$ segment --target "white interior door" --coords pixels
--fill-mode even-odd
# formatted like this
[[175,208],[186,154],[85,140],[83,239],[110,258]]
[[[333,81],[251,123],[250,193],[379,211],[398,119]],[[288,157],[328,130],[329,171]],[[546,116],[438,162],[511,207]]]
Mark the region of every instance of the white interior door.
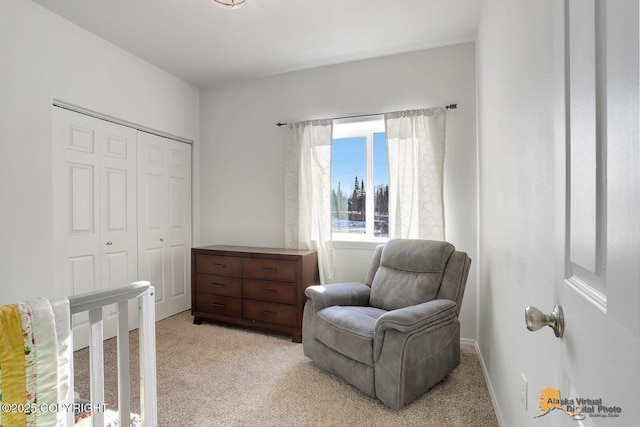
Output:
[[148,280],[156,289],[156,318],[161,319],[188,309],[191,303],[190,290],[191,263],[190,259],[191,241],[191,145],[143,132],[138,133],[138,148],[139,216],[138,220],[139,234],[139,266],[140,280]]
[[[557,213],[564,223],[565,233],[555,290],[557,299],[564,309],[565,329],[561,340],[557,383],[549,386],[558,390],[565,401],[544,417],[547,424],[560,425],[595,425],[640,426],[637,406],[640,401],[640,222],[639,59],[639,11],[637,1],[569,0],[566,7],[565,33],[568,43],[565,53],[567,110],[567,145],[558,151],[567,155],[558,184],[565,193],[566,204]],[[554,402],[546,400],[549,396],[542,393],[540,405],[557,406]]]
[[[54,274],[55,292],[58,297],[123,286],[137,279],[136,171],[136,130],[53,106],[53,163]],[[87,315],[81,314],[73,317],[74,335],[74,347],[81,348],[88,344]],[[116,335],[116,307],[104,308],[104,333],[105,339]],[[130,304],[129,329],[137,326],[137,311],[134,304]]]

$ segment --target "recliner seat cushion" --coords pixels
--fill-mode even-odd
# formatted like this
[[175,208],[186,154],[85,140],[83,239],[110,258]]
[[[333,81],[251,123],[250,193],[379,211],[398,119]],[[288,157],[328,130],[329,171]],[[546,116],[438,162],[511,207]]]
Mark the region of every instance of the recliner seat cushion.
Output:
[[383,248],[379,266],[376,272],[371,285],[370,305],[385,310],[392,310],[418,304],[432,300],[437,297],[442,281],[443,274],[451,254],[455,251],[455,247],[449,243],[440,241],[410,240],[404,239],[400,240],[389,240]]
[[367,365],[373,367],[373,336],[377,319],[387,311],[373,307],[341,306],[331,306],[319,311],[314,317],[316,338],[327,346],[344,355]]

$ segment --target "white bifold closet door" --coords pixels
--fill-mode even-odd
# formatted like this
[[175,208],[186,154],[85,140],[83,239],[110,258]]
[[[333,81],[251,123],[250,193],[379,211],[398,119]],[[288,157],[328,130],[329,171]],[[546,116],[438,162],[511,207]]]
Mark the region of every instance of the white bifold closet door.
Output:
[[191,145],[143,132],[138,132],[138,242],[139,280],[149,280],[156,288],[156,318],[161,319],[190,308],[191,304],[190,288],[191,266],[190,258],[191,242]]
[[[53,293],[59,297],[123,286],[138,279],[137,240],[136,130],[53,106],[53,181],[52,185],[54,230],[53,255]],[[88,345],[88,319],[86,315],[73,316],[74,340],[75,349]],[[109,306],[103,312],[105,338],[114,336],[116,331],[116,306]],[[129,329],[134,328],[137,323],[137,308],[132,303],[129,308]]]
[[[52,296],[59,297],[118,287],[139,280],[149,280],[156,290],[156,320],[190,309],[191,191],[191,145],[151,134],[130,127],[53,106],[53,178],[52,187],[54,232],[53,251],[53,283]],[[86,347],[89,341],[88,318],[87,314],[74,316],[74,349]],[[103,313],[105,339],[116,335],[116,306],[108,306]],[[128,324],[129,330],[137,327],[137,306],[130,302]]]

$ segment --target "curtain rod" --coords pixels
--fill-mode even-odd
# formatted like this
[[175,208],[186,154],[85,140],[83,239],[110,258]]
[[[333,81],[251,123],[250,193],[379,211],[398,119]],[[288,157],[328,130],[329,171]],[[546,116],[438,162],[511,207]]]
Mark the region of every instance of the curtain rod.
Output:
[[[372,113],[370,114],[363,114],[359,115],[347,116],[332,118],[335,120],[341,119],[345,119],[361,117],[367,117],[371,116],[382,115],[386,113]],[[445,107],[447,110],[452,109],[450,110],[457,109],[457,102],[456,104],[452,104],[448,105]],[[279,127],[283,126],[287,126],[289,124],[286,122],[279,122],[275,125]]]

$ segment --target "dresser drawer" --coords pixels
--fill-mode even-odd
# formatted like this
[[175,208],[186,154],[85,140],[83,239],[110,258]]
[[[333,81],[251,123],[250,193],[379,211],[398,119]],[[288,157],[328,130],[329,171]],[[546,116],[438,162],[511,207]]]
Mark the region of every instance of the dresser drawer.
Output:
[[296,307],[291,305],[280,304],[268,302],[255,301],[247,300],[243,300],[242,304],[243,310],[243,319],[252,320],[288,326],[296,326]]
[[244,277],[248,278],[269,280],[291,282],[295,282],[297,279],[297,264],[295,261],[260,259],[250,259],[248,258],[244,260]]
[[198,293],[196,299],[196,306],[198,311],[238,318],[242,317],[242,299],[210,294]]
[[297,286],[288,283],[251,279],[244,279],[243,284],[243,297],[247,299],[280,303],[285,304],[296,304],[297,298]]
[[212,274],[226,276],[233,276],[240,277],[242,273],[242,262],[241,258],[210,255],[197,254],[195,258],[195,265],[196,273]]
[[236,277],[232,277],[204,274],[195,274],[196,288],[196,292],[241,298],[242,296],[242,279]]

